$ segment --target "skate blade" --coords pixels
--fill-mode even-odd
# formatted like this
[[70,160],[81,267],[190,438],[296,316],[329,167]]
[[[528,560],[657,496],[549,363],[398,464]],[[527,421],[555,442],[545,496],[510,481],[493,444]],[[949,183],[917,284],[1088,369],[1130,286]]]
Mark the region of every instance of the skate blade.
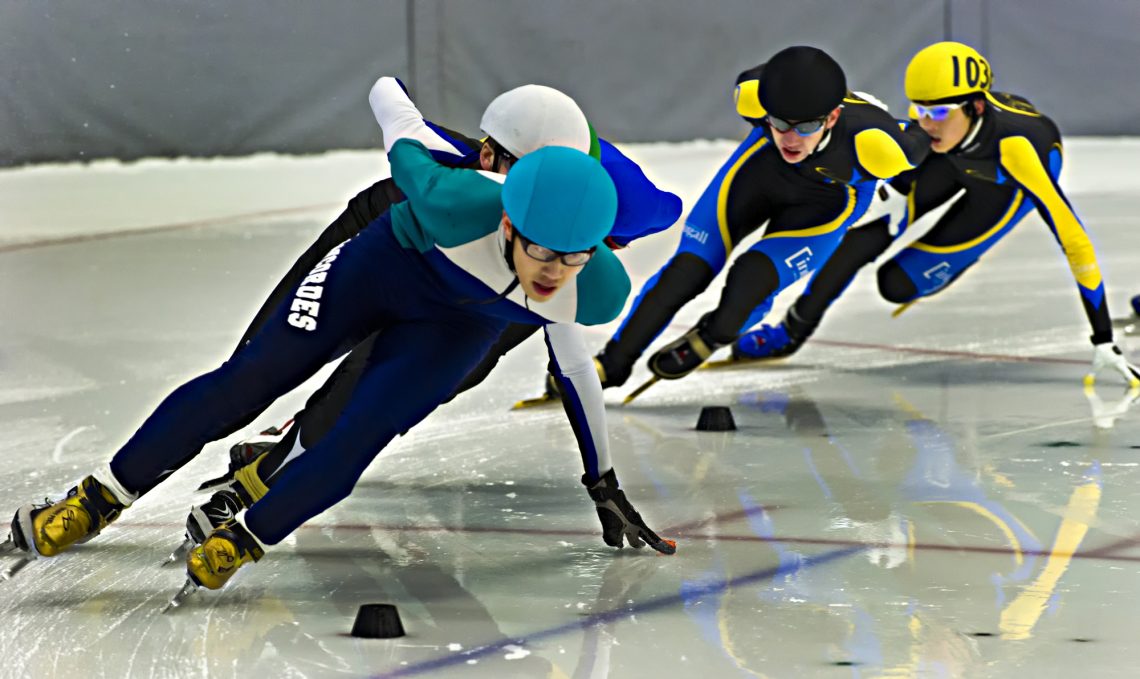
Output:
[[170,600],[165,607],[161,609],[160,613],[165,614],[170,611],[181,606],[187,598],[194,594],[199,589],[198,584],[188,577],[183,586]]
[[199,485],[196,492],[213,492],[227,487],[232,483],[233,479],[227,472],[227,474],[217,478],[208,480]]
[[626,405],[630,403],[661,379],[659,376],[654,375],[654,376],[640,386],[623,399],[622,406]]
[[748,359],[726,358],[727,359],[722,359],[707,361],[700,366],[697,370],[707,370],[721,368],[739,364],[756,362],[765,359]]
[[195,541],[187,536],[182,543],[160,564],[160,568],[184,561],[187,555],[195,545]]
[[698,369],[703,370],[724,368],[749,366],[759,364],[770,364],[779,363],[787,360],[790,356],[782,356],[778,357],[749,357],[745,358],[733,357],[704,362]]
[[897,318],[914,305],[919,301],[917,299],[906,303],[899,305],[896,309],[892,311],[891,316],[893,318]]
[[17,556],[17,559],[9,566],[0,572],[0,580],[5,581],[12,579],[19,571],[35,560],[35,558],[24,554],[16,545],[13,539],[10,536],[4,543],[0,544],[0,557]]
[[554,401],[559,400],[548,394],[543,394],[542,396],[518,401],[511,407],[511,410],[520,410],[545,405]]
[[34,558],[28,557],[21,557],[12,565],[1,573],[0,574],[0,580],[7,581],[13,579],[17,573],[35,560]]

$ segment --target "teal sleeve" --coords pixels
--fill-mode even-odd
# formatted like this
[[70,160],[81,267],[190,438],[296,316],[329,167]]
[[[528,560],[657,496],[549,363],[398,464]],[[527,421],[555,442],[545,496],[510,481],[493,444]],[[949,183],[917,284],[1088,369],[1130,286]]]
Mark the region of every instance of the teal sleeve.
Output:
[[407,198],[407,209],[393,213],[394,227],[403,243],[424,251],[437,244],[443,247],[455,247],[482,237],[498,228],[503,210],[501,202],[501,183],[475,170],[448,167],[437,162],[425,146],[416,140],[405,138],[397,141],[388,152],[393,180]]
[[577,303],[576,322],[585,325],[597,325],[612,321],[621,313],[631,290],[631,282],[623,266],[613,252],[605,246],[601,246],[579,275],[577,282]]

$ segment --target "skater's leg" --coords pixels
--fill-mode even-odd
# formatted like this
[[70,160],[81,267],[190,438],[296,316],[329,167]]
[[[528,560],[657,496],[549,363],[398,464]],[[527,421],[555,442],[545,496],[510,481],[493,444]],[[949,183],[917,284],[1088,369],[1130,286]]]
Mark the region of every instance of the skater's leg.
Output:
[[878,272],[879,291],[886,300],[900,304],[937,293],[958,277],[1007,234],[1035,207],[1021,189],[977,182],[943,215],[932,229],[881,267]]
[[825,261],[838,244],[844,232],[865,211],[870,194],[850,188],[833,190],[813,196],[814,200],[781,205],[774,211],[765,237],[736,260],[730,269],[718,306],[703,317],[695,327],[679,339],[663,348],[650,358],[649,365],[655,375],[668,379],[683,377],[693,371],[719,347],[732,343],[748,327],[762,319],[770,307],[774,296]]
[[[294,301],[283,304],[258,335],[220,367],[185,384],[171,393],[111,460],[111,470],[120,483],[133,492],[147,489],[185,464],[206,443],[226,434],[228,426],[238,417],[257,410],[304,381],[378,323],[378,307],[362,307],[363,297],[358,291],[374,284],[367,272],[371,265],[349,242],[330,253],[332,267],[318,288],[320,293],[302,292],[307,286],[300,287]],[[306,308],[306,294],[320,294],[319,321],[306,328],[295,327],[298,320],[292,307]]]
[[[396,293],[388,291],[383,276],[399,277],[398,264],[409,261],[389,229],[377,231],[383,237],[353,241],[334,249],[299,286],[293,299],[286,303],[256,337],[219,368],[176,389],[115,456],[103,476],[87,477],[62,500],[46,505],[21,507],[12,525],[12,539],[25,553],[46,556],[57,554],[96,534],[142,491],[148,490],[195,455],[204,443],[222,434],[231,424],[301,382],[327,361],[382,323]],[[400,303],[408,304],[407,292],[401,292]],[[362,289],[375,294],[361,295]]]
[[394,202],[398,202],[404,198],[391,178],[386,178],[363,190],[349,201],[344,211],[326,227],[316,240],[295,262],[267,298],[238,343],[238,349],[250,341],[272,317],[281,304],[292,297],[293,291],[317,264],[336,246],[356,236],[370,223],[386,212]]
[[408,430],[438,406],[484,355],[503,326],[495,320],[467,321],[456,323],[406,323],[388,329],[377,337],[369,366],[364,372],[351,399],[333,429],[303,455],[287,465],[268,493],[246,512],[246,526],[263,543],[274,544],[296,529],[300,524],[348,496],[363,470],[389,441],[401,432]]
[[497,364],[500,358],[520,344],[539,330],[541,326],[528,324],[512,323],[505,329],[480,362],[463,380],[456,388],[453,394],[448,397],[448,402],[459,394],[481,383],[490,373]]
[[618,330],[598,357],[606,376],[605,386],[619,386],[627,380],[635,362],[683,306],[703,291],[726,264],[728,256],[739,241],[767,221],[771,206],[767,180],[782,162],[758,127],[738,147],[720,169],[687,217],[676,254],[644,285]]
[[[746,358],[780,358],[794,353],[814,332],[827,310],[846,290],[860,269],[873,261],[886,251],[897,236],[891,232],[888,215],[883,219],[853,226],[845,233],[841,242],[812,277],[805,291],[791,306],[782,322],[774,325],[765,325],[742,336],[733,347],[734,355]],[[899,229],[904,230],[926,214],[950,200],[963,188],[952,165],[942,157],[927,160],[920,169],[893,182],[894,189],[908,193],[906,214]]]

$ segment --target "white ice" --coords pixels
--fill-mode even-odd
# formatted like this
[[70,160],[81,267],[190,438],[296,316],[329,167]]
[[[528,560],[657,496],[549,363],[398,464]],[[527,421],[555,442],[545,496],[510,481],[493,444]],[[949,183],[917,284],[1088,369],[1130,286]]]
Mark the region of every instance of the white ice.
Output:
[[[157,565],[178,542],[194,485],[222,470],[232,438],[215,444],[96,539],[55,560],[34,563],[0,589],[0,675],[21,677],[374,676],[569,677],[873,677],[1135,676],[1133,650],[1140,595],[1140,425],[1118,378],[1103,376],[1091,401],[1080,385],[1091,358],[1087,326],[1067,264],[1042,221],[1032,216],[953,287],[893,319],[865,270],[803,352],[780,364],[700,372],[681,382],[658,384],[630,406],[617,405],[647,371],[608,397],[615,462],[623,486],[648,521],[679,545],[675,557],[607,548],[581,485],[579,456],[560,408],[507,412],[514,400],[538,394],[546,359],[534,339],[506,358],[485,384],[444,407],[381,454],[347,501],[313,520],[220,592],[198,594],[170,616],[157,611],[182,582],[181,573]],[[378,153],[336,153],[320,156],[43,167],[0,171],[0,500],[5,511],[59,492],[104,462],[171,388],[222,361],[271,286],[349,197],[385,173]],[[1097,247],[1114,316],[1126,316],[1128,297],[1140,292],[1140,141],[1080,138],[1067,143],[1065,184]],[[689,207],[733,143],[629,146],[654,180],[680,194]],[[398,640],[360,640],[347,635],[362,603],[394,603],[409,634]],[[638,285],[672,252],[678,227],[622,253]],[[730,405],[740,430],[717,435],[692,430],[703,405]],[[719,297],[720,279],[679,315],[664,337],[683,331]],[[244,435],[289,417],[308,393],[304,388],[282,400]],[[613,326],[590,332],[600,349]]]

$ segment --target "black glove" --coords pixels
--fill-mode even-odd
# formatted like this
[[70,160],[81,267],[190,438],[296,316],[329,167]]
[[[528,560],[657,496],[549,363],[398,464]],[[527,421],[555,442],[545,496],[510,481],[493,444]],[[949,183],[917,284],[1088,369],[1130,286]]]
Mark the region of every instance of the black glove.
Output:
[[603,540],[608,546],[623,547],[623,536],[633,548],[641,548],[647,543],[654,549],[663,554],[674,554],[676,550],[675,542],[661,538],[645,524],[644,520],[630,503],[619,486],[614,470],[612,468],[598,479],[591,479],[584,474],[581,482],[587,487],[589,495],[595,502],[597,512],[603,528]]

